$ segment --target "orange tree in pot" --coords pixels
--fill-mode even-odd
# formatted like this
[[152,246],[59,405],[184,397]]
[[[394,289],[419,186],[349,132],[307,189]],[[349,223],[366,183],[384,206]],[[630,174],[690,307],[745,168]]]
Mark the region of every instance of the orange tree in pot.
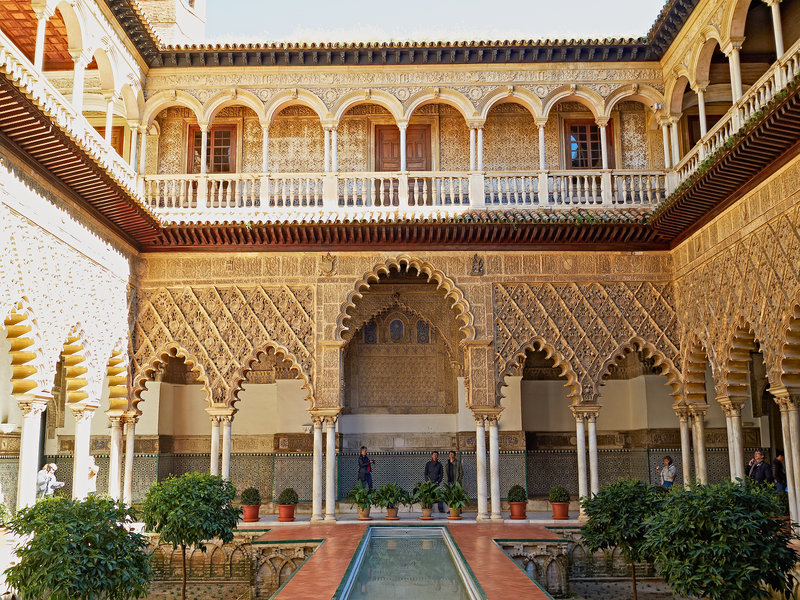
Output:
[[279,514],[278,522],[289,522],[294,521],[294,515],[296,506],[299,501],[298,493],[292,488],[285,488],[280,494],[277,501]]
[[549,500],[552,506],[553,512],[552,518],[555,520],[567,520],[569,517],[569,508],[570,496],[568,491],[562,486],[553,486],[549,492]]
[[243,522],[255,522],[259,521],[259,512],[261,503],[261,499],[259,490],[251,487],[252,488],[247,488],[242,492],[240,500],[243,510]]
[[524,519],[526,518],[527,496],[526,490],[520,485],[515,485],[510,488],[507,496],[510,508],[510,518],[517,520]]

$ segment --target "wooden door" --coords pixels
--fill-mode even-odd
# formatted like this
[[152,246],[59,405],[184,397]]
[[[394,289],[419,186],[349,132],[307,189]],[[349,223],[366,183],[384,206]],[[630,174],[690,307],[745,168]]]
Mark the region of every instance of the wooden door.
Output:
[[[406,162],[408,171],[431,171],[431,125],[412,125],[407,127],[406,136]],[[376,126],[375,132],[376,136],[376,171],[400,171],[400,131],[395,125]],[[422,198],[430,196],[430,178],[409,177],[409,206],[427,204]],[[393,182],[391,203],[397,206],[397,182]],[[376,191],[383,188],[377,182]]]

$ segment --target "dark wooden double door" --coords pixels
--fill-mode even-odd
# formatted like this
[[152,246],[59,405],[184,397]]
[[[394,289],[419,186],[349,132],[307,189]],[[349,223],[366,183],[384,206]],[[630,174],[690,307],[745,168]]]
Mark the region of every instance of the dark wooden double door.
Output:
[[[401,170],[400,143],[400,132],[398,127],[394,125],[376,125],[375,130],[375,170],[379,172],[397,172]],[[431,125],[409,125],[406,131],[406,165],[407,171],[430,171],[432,167],[431,152]],[[431,182],[430,178],[409,177],[409,204],[413,206],[425,204],[430,197],[430,186]],[[380,205],[398,205],[398,182],[394,179],[390,185],[385,182],[376,182],[376,195],[380,197]]]

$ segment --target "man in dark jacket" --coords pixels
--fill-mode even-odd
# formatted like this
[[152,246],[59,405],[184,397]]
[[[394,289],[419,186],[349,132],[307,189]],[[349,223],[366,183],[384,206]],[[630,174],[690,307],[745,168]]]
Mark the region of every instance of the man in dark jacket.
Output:
[[764,453],[757,449],[754,453],[754,458],[750,460],[748,465],[745,469],[745,474],[754,481],[765,483],[772,483],[773,479],[772,470],[769,464],[764,459]]
[[[438,460],[438,451],[433,451],[431,455],[431,460],[426,463],[424,479],[427,481],[431,481],[437,485],[441,484],[443,477],[443,469],[442,465]],[[438,502],[438,508],[440,513],[445,513],[443,502]]]
[[371,490],[373,487],[371,472],[371,466],[374,462],[367,457],[367,448],[363,445],[360,450],[360,454],[358,458],[358,481],[362,487],[366,487]]
[[772,466],[773,477],[775,482],[776,490],[780,492],[787,492],[787,482],[784,464],[784,454],[782,450],[777,450],[775,459]]

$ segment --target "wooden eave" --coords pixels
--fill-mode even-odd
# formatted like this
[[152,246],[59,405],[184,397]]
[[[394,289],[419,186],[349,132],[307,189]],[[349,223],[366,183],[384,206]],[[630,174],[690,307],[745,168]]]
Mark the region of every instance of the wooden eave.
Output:
[[138,204],[113,178],[45,115],[16,87],[4,76],[0,74],[0,138],[3,144],[12,144],[22,153],[62,183],[112,229],[136,247],[152,242],[158,236],[160,223],[143,209]]

